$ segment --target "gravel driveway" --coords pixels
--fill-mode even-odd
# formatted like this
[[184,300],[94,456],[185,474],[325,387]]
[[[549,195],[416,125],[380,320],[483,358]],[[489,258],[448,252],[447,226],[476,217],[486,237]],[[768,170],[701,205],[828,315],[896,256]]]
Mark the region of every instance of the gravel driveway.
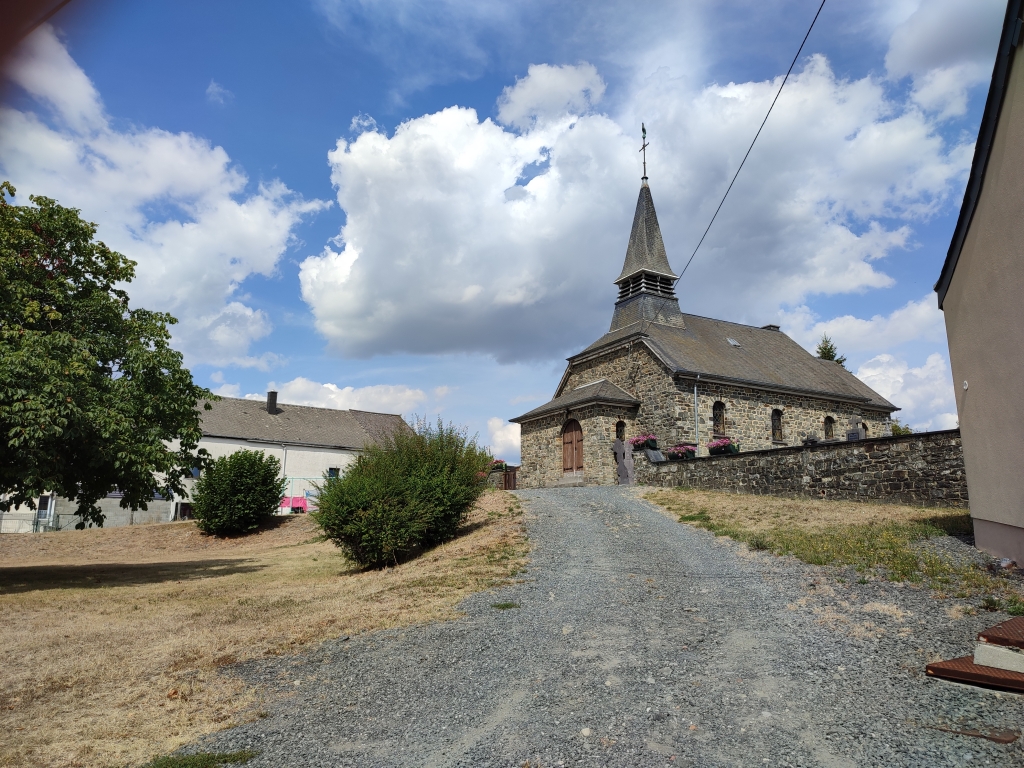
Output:
[[[247,681],[276,691],[268,718],[205,739],[193,748],[223,751],[250,748],[262,753],[250,766],[680,766],[867,766],[1024,765],[1021,741],[1006,745],[936,729],[1019,730],[1024,723],[1024,698],[926,679],[923,664],[935,657],[967,654],[974,632],[1005,617],[994,614],[960,616],[956,603],[909,586],[837,580],[836,573],[765,555],[672,521],[626,488],[566,488],[519,492],[528,516],[533,559],[522,583],[464,601],[465,618],[453,622],[371,634],[327,643],[299,657],[259,661],[238,668]],[[520,607],[502,610],[491,605],[512,601]]]

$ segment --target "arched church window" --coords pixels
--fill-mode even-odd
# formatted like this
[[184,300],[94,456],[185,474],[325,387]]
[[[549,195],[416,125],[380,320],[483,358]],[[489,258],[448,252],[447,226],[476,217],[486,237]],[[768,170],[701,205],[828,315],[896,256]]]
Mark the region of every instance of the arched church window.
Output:
[[625,435],[626,425],[624,421],[617,421],[615,428],[615,433],[616,439],[623,441],[625,440]]
[[827,416],[824,420],[824,439],[834,439],[834,430],[835,420],[831,416]]
[[574,474],[583,472],[583,436],[582,429],[578,421],[570,418],[563,427],[562,434],[563,466],[563,472]]
[[772,438],[773,442],[784,442],[783,423],[783,411],[776,409],[772,411],[771,423],[772,427]]
[[725,436],[726,431],[725,416],[725,404],[719,401],[714,403],[713,408],[713,432],[716,437],[721,436]]

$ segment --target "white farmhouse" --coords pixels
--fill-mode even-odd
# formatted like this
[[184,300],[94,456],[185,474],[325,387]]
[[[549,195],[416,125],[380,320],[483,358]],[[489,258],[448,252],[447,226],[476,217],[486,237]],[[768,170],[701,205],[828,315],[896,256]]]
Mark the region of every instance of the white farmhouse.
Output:
[[[411,430],[400,415],[353,410],[342,410],[277,403],[277,392],[270,391],[265,401],[225,397],[210,403],[211,410],[201,410],[203,436],[198,446],[215,458],[228,455],[242,449],[259,450],[278,458],[287,484],[280,512],[307,511],[313,484],[327,475],[337,475],[369,445],[376,445],[397,432]],[[78,521],[75,503],[60,497],[45,495],[36,500],[37,510],[18,508],[9,513],[0,513],[0,532],[26,532],[73,528]],[[174,521],[192,517],[188,497],[170,498],[153,497],[146,510],[131,511],[120,506],[120,494],[114,491],[98,503],[105,516],[104,527]]]

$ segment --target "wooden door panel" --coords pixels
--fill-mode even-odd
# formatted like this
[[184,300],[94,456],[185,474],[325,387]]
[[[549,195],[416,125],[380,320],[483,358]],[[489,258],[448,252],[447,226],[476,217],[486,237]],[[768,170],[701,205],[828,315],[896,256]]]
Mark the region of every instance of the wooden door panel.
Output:
[[562,435],[563,461],[563,472],[580,472],[583,468],[583,436],[581,427],[578,421],[570,420],[564,425]]

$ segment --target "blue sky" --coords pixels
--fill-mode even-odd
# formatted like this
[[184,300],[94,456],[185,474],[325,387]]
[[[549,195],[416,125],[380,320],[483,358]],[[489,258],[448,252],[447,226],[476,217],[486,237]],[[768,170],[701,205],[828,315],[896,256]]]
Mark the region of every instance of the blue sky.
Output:
[[[179,317],[174,338],[199,382],[228,395],[260,395],[273,384],[286,402],[440,415],[467,426],[509,461],[518,459],[517,429],[506,420],[550,398],[569,356],[607,329],[639,183],[639,126],[648,126],[650,181],[672,265],[684,265],[767,108],[818,2],[466,2],[462,0],[265,3],[75,1],[26,41],[8,67],[0,123],[0,172],[24,194],[42,194],[82,209],[107,243],[140,262],[132,300]],[[828,2],[767,126],[707,240],[677,289],[685,311],[759,325],[775,321],[808,349],[827,331],[860,377],[903,408],[903,420],[921,429],[956,425],[943,323],[932,292],[959,209],[1005,4],[997,0]]]

